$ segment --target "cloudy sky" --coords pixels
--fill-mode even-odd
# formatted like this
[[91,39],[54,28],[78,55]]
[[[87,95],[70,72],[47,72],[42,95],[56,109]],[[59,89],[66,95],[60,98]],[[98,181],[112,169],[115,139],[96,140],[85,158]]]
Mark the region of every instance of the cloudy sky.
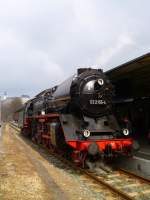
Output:
[[120,64],[146,53],[150,51],[150,11],[149,13],[150,4],[150,0],[62,0],[0,0],[0,95],[6,90],[9,96],[25,94],[32,96],[42,90],[50,87],[62,81],[67,77],[75,72],[77,67],[94,66],[107,70]]

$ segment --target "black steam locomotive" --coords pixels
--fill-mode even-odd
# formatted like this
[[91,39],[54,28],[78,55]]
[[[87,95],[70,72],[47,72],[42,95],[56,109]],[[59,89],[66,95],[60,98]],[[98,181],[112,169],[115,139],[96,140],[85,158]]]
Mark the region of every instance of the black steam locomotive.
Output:
[[131,153],[133,140],[129,136],[129,130],[125,128],[121,130],[112,112],[112,98],[114,91],[114,89],[112,85],[101,69],[82,68],[77,70],[77,74],[72,76],[61,84],[52,88],[45,90],[26,103],[24,110],[24,116],[22,129],[22,133],[29,136],[38,143],[43,143],[50,148],[58,149],[65,153],[69,151],[69,156],[76,162],[84,164],[86,160],[97,160],[103,157],[113,157],[114,155],[123,154],[127,155]]

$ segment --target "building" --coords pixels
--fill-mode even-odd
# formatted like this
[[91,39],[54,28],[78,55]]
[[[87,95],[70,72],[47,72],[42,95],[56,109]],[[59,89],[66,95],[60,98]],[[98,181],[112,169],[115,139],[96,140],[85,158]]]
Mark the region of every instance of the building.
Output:
[[127,116],[132,123],[133,129],[133,136],[137,138],[142,138],[147,141],[147,137],[150,132],[150,53],[148,53],[135,59],[125,63],[117,67],[106,72],[107,76],[109,76],[110,80],[114,84],[116,92],[115,100],[114,100],[116,107],[116,114],[118,117],[120,119]]

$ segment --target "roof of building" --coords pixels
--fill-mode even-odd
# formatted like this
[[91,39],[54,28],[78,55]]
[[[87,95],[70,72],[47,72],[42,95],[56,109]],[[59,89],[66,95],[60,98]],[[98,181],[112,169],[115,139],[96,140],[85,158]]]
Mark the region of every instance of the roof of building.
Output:
[[117,90],[117,94],[120,96],[134,97],[149,96],[150,96],[150,53],[148,53],[144,55],[125,63],[114,68],[106,72],[110,79],[115,85]]

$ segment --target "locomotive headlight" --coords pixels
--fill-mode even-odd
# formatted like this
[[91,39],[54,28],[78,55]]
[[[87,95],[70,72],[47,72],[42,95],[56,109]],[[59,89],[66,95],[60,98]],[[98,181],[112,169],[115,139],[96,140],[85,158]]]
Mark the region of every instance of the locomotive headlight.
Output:
[[104,85],[104,80],[102,79],[98,79],[98,81],[97,81],[100,86]]
[[90,131],[88,130],[84,130],[83,133],[84,137],[88,138],[90,135]]
[[127,129],[123,129],[123,133],[125,136],[129,135],[129,130]]
[[43,109],[41,112],[41,115],[45,115],[45,111]]

